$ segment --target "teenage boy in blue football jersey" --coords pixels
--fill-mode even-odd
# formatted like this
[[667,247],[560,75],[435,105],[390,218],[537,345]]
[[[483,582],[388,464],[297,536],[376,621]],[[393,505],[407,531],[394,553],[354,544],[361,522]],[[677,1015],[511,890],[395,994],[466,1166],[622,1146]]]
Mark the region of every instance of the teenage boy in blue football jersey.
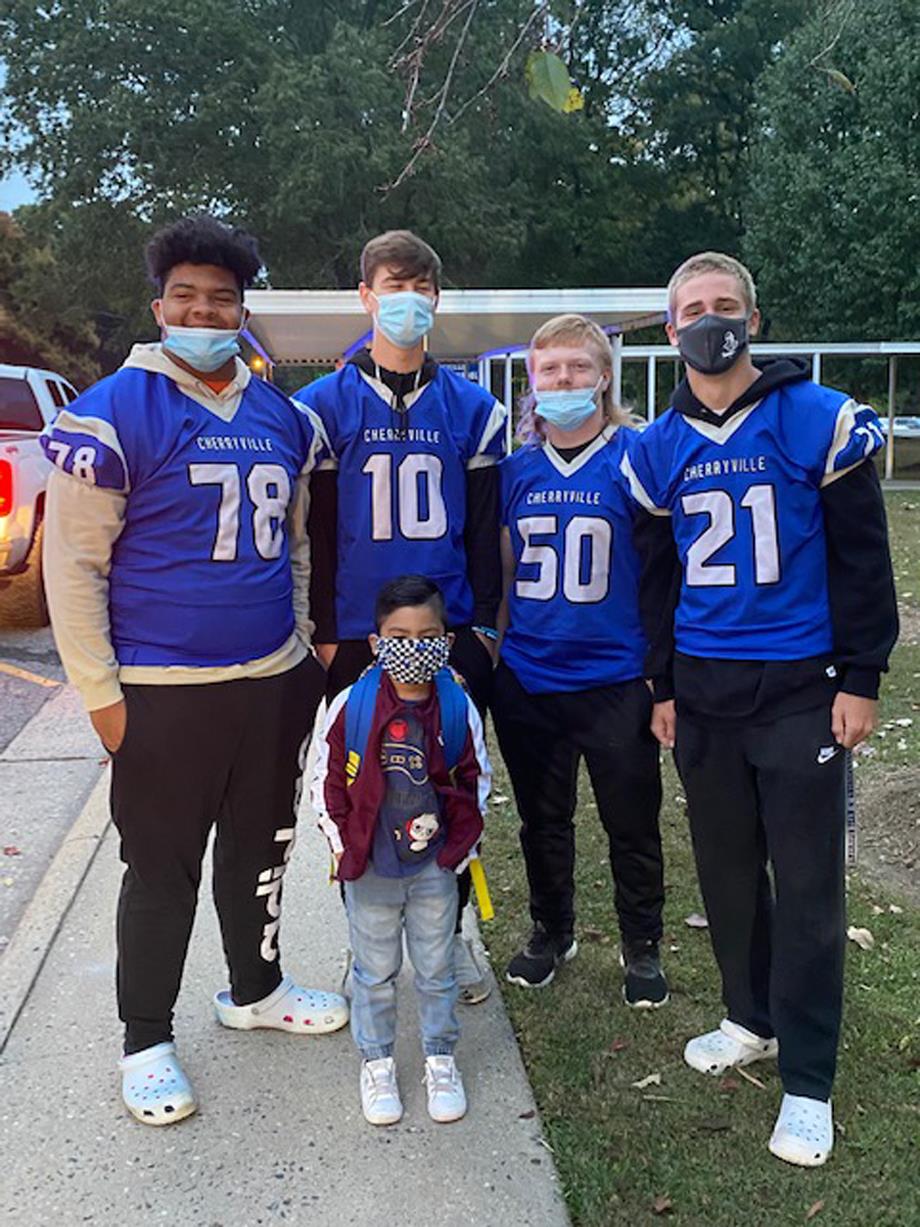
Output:
[[648,621],[657,698],[652,727],[664,746],[673,746],[686,794],[693,845],[728,1015],[716,1030],[691,1040],[684,1051],[687,1064],[710,1075],[777,1055],[785,1094],[769,1148],[789,1163],[813,1167],[827,1161],[834,1140],[831,1102],[841,1014],[845,928],[844,855],[846,753],[874,728],[879,678],[897,635],[897,615],[882,493],[871,457],[884,443],[875,412],[840,392],[812,383],[805,362],[754,363],[747,344],[760,322],[749,270],[720,253],[704,253],[685,262],[670,279],[668,333],[688,367],[670,408],[646,430],[622,466],[645,512],[645,577],[661,586],[680,567],[673,611]]
[[214,893],[230,975],[230,989],[215,995],[218,1021],[232,1028],[266,1027],[303,1034],[335,1030],[347,1023],[347,1006],[340,996],[300,988],[281,973],[278,942],[282,877],[293,843],[307,739],[324,685],[324,673],[310,649],[307,481],[323,442],[317,419],[270,384],[252,378],[239,353],[238,334],[246,319],[242,294],[261,266],[254,239],[205,215],[181,220],[156,234],[147,248],[147,268],[158,292],[152,306],[163,340],[134,348],[124,365],[61,411],[43,442],[56,468],[49,480],[45,572],[55,637],[69,678],[79,688],[97,733],[112,757],[112,809],[126,866],[118,907],[118,1005],[125,1032],[122,1080],[125,1106],[142,1123],[166,1126],[195,1111],[195,1098],[175,1053],[172,1019],[194,915],[204,849],[214,824]]
[[[371,660],[367,637],[375,632],[374,598],[381,585],[406,573],[422,573],[436,582],[443,593],[453,640],[450,662],[464,678],[483,717],[491,691],[496,636],[495,621],[501,594],[498,510],[499,486],[497,466],[505,451],[506,408],[488,391],[436,362],[426,353],[425,340],[433,326],[440,290],[441,260],[429,245],[409,231],[397,229],[372,238],[362,251],[359,295],[374,327],[370,347],[354,354],[342,368],[302,388],[294,397],[314,410],[322,421],[331,447],[314,478],[310,526],[313,549],[312,601],[318,656],[328,668],[328,698],[354,682]],[[455,953],[462,1001],[470,1005],[488,996],[489,984],[460,935],[459,918]],[[461,878],[461,911],[469,896],[469,874]]]
[[664,886],[658,815],[661,797],[658,746],[648,727],[653,701],[643,675],[645,648],[638,601],[639,562],[632,536],[636,511],[618,466],[638,437],[612,399],[612,354],[608,339],[596,324],[576,314],[547,320],[532,339],[528,361],[535,403],[528,440],[502,464],[502,545],[508,618],[493,695],[493,718],[518,805],[534,932],[507,968],[507,979],[528,988],[549,985],[559,964],[575,956],[574,816],[579,762],[584,758],[608,842],[625,971],[624,998],[632,1007],[651,1008],[665,1004],[669,991],[659,960]]

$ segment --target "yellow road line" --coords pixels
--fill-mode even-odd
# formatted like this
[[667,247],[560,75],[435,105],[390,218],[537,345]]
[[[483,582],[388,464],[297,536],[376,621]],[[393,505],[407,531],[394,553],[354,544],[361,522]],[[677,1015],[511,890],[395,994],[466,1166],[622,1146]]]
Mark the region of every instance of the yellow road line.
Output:
[[47,688],[57,688],[63,684],[59,681],[46,678],[40,675],[4,662],[0,662],[0,672],[4,673],[22,680],[28,681]]

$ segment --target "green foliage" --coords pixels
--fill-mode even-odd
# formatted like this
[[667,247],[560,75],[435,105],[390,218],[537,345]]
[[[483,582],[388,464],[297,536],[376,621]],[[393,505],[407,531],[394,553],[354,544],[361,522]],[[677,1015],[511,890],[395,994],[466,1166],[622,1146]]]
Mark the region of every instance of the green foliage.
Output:
[[0,361],[55,369],[76,384],[84,385],[99,377],[100,371],[96,358],[98,340],[92,327],[71,303],[66,278],[48,246],[34,241],[8,214],[0,213]]
[[[745,251],[758,276],[762,300],[777,324],[776,335],[806,339],[915,339],[920,331],[920,133],[920,9],[915,0],[860,0],[859,5],[839,4],[804,25],[781,60],[766,73],[756,92],[762,135],[752,153]],[[834,73],[844,74],[854,88],[845,89]]]

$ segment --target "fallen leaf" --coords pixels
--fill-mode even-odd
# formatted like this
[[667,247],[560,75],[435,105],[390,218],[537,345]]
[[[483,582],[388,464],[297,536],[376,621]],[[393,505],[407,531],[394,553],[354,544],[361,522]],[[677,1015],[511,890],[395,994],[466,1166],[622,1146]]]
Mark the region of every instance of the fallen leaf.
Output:
[[492,801],[496,804],[505,804],[509,802],[511,798],[507,795],[498,793],[492,795]]
[[534,1118],[536,1114],[534,1109],[529,1109],[519,1114],[519,1119],[528,1120]]
[[890,904],[888,910],[890,914],[899,915],[903,913],[903,908],[897,905],[892,903]]
[[825,1204],[823,1200],[818,1200],[810,1206],[805,1215],[805,1222],[809,1221],[821,1212]]
[[725,1092],[734,1092],[741,1089],[741,1083],[736,1079],[730,1076],[725,1076],[719,1080],[719,1089]]
[[684,918],[684,923],[689,927],[696,929],[705,929],[709,927],[707,918],[702,914],[694,912]]
[[2,882],[4,887],[11,887],[14,883],[14,879],[11,877],[3,877]]
[[726,1118],[708,1118],[700,1121],[696,1124],[695,1128],[700,1131],[707,1132],[715,1132],[726,1131],[731,1128],[730,1123]]
[[662,1082],[661,1074],[656,1072],[630,1084],[637,1089],[643,1090],[650,1086],[660,1086]]
[[622,1038],[616,1037],[611,1043],[609,1047],[609,1051],[614,1052],[619,1052],[624,1050],[629,1047],[629,1042]]
[[587,928],[582,930],[581,935],[584,940],[595,942],[603,940],[604,934],[602,930],[595,928]]
[[874,938],[870,930],[866,928],[858,928],[850,925],[847,930],[847,938],[859,946],[862,950],[867,951],[872,949],[874,945]]
[[644,1102],[676,1102],[676,1097],[664,1095],[643,1095],[642,1098]]
[[3,854],[8,857],[13,857],[21,855],[21,850],[17,847],[13,845],[3,847]]
[[673,1212],[673,1204],[671,1198],[665,1195],[659,1195],[654,1200],[652,1204],[652,1209],[654,1214],[659,1216],[669,1214]]

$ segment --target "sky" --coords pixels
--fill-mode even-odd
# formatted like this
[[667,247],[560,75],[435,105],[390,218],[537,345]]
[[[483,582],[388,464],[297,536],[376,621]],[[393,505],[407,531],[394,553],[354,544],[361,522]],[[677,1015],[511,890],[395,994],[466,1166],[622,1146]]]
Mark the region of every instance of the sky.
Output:
[[[29,203],[37,199],[35,192],[22,175],[15,173],[4,179],[0,179],[0,211],[10,212],[22,204]],[[4,85],[6,73],[5,64],[0,59],[0,89]]]

